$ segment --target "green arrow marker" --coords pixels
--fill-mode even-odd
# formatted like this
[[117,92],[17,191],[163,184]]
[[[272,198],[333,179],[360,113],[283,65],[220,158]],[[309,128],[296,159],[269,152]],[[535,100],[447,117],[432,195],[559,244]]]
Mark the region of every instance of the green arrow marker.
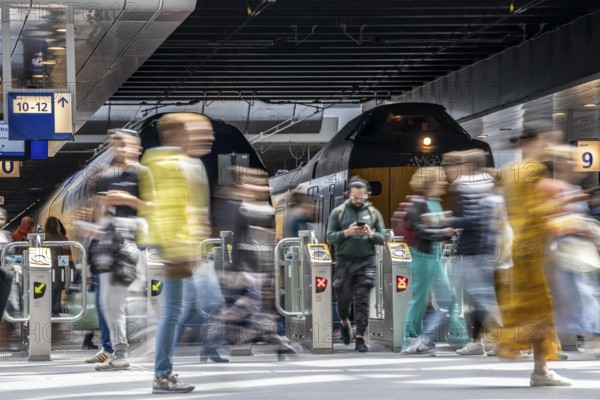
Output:
[[42,294],[44,289],[46,285],[43,283],[39,284],[41,285],[35,286],[34,285],[34,290],[35,294]]
[[159,280],[157,283],[152,285],[152,289],[153,291],[157,292],[162,284],[161,280],[160,282]]

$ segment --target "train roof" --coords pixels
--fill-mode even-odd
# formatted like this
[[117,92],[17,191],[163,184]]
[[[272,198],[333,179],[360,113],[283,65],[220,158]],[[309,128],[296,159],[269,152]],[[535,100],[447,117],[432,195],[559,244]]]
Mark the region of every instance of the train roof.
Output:
[[[201,158],[206,169],[211,183],[218,175],[218,156],[224,154],[249,154],[249,166],[266,170],[266,169],[258,154],[241,131],[235,127],[220,120],[214,120],[207,116],[211,121],[215,134],[215,138],[211,153]],[[139,131],[143,149],[147,149],[160,146],[160,139],[156,125],[156,121],[166,114],[172,114],[172,111],[167,113],[157,113],[133,124],[128,128]],[[197,113],[199,116],[204,114]]]
[[[272,187],[275,192],[292,187],[301,182],[305,182],[337,172],[352,168],[378,167],[387,165],[419,163],[419,160],[411,161],[417,153],[438,154],[454,150],[461,150],[469,148],[481,148],[489,152],[489,146],[481,141],[475,141],[446,111],[445,107],[438,104],[418,102],[379,105],[364,112],[350,121],[310,160],[299,168],[276,175],[272,180]],[[427,126],[426,133],[434,139],[434,144],[425,151],[419,151],[421,137],[425,135],[423,126]]]

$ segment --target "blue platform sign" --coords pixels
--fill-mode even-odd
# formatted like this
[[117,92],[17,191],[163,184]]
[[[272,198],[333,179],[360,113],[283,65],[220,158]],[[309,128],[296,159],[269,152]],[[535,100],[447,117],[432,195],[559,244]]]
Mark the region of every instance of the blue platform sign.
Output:
[[73,135],[72,97],[70,93],[50,92],[8,92],[8,116],[9,140],[71,140]]

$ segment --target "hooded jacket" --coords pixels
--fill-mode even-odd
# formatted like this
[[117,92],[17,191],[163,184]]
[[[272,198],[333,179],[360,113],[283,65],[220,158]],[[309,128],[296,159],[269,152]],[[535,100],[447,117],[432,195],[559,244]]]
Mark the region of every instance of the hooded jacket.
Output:
[[158,247],[161,251],[161,256],[167,263],[166,276],[170,278],[186,278],[192,275],[192,269],[200,253],[200,242],[210,236],[209,215],[210,197],[208,180],[204,166],[200,160],[188,157],[178,147],[162,147],[146,150],[140,162],[147,168],[142,168],[139,173],[140,187],[140,196],[148,204],[139,211],[139,215],[146,219],[149,229],[145,244]]
[[[375,245],[385,243],[384,227],[383,218],[379,211],[375,209],[376,221],[372,221],[371,214],[367,208],[373,203],[367,201],[359,208],[354,207],[349,200],[346,200],[342,217],[341,224],[339,218],[340,206],[336,207],[331,213],[328,222],[326,239],[328,244],[335,246],[335,253],[337,258],[346,259],[359,259],[376,256]],[[351,237],[344,237],[344,230],[348,228],[351,224],[358,221],[364,222],[370,226],[374,235],[370,238],[361,234]]]

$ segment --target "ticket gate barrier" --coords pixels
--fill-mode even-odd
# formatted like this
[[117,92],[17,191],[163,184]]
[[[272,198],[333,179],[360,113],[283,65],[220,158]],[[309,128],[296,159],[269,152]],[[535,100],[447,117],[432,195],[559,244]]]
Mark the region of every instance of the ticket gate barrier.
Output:
[[147,276],[146,289],[148,309],[153,311],[156,316],[160,315],[162,308],[162,292],[164,287],[165,271],[165,267],[160,258],[158,250],[153,248],[148,248],[140,253],[141,262],[146,264]]
[[[230,266],[233,262],[232,245],[233,247],[233,232],[229,231],[220,231],[220,238],[207,239],[201,242],[201,253],[204,260],[209,263],[213,263],[215,272],[225,274],[226,268]],[[251,343],[244,343],[230,346],[230,356],[253,356]],[[205,312],[201,309],[197,309],[201,313]]]
[[[158,316],[162,309],[162,291],[164,286],[165,272],[165,268],[164,264],[161,260],[158,250],[153,248],[148,248],[141,252],[141,257],[140,262],[146,264],[147,274],[147,286],[146,290],[148,299],[148,308],[154,311],[154,314]],[[230,264],[232,261],[232,253],[231,255],[233,233],[229,231],[225,231],[221,232],[221,239],[213,238],[204,240],[200,244],[200,248],[202,256],[206,261],[215,263],[215,270],[221,270],[225,264],[221,260],[227,260]],[[225,243],[224,247],[221,243]],[[212,249],[207,249],[212,246]]]
[[[41,233],[28,234],[28,242],[14,242],[6,244],[1,255],[1,263],[3,270],[8,268],[6,261],[9,250],[16,248],[27,248],[23,253],[22,261],[24,289],[22,317],[14,317],[5,311],[4,317],[8,322],[27,324],[28,337],[26,344],[26,348],[28,355],[28,361],[51,361],[51,324],[75,322],[82,318],[86,310],[87,287],[82,283],[81,310],[77,315],[66,317],[52,317],[52,299],[51,290],[53,281],[57,279],[53,270],[51,248],[54,247],[63,248],[67,246],[74,247],[79,250],[81,259],[81,282],[87,282],[86,251],[80,243],[72,241],[44,241],[45,235]],[[61,269],[61,274],[66,272]],[[74,274],[72,269],[69,274]]]
[[399,241],[389,241],[378,248],[376,275],[376,282],[372,293],[371,314],[369,322],[369,337],[371,341],[380,343],[390,348],[395,352],[401,351],[404,334],[405,323],[410,301],[412,296],[412,273],[411,269],[412,257],[409,247],[406,243]]
[[451,309],[445,309],[439,305],[435,295],[432,298],[432,305],[436,310],[447,313],[447,323],[442,340],[453,346],[461,347],[470,342],[469,332],[465,321],[464,314],[467,310],[462,282],[456,278],[456,274],[453,270],[454,264],[458,257],[456,252],[459,235],[462,229],[457,229],[458,235],[452,236],[451,243],[447,243],[442,246],[442,262],[444,263],[445,269],[451,285],[456,293],[456,300]]
[[[333,329],[332,312],[332,261],[328,246],[316,241],[314,231],[299,231],[299,238],[284,238],[275,246],[275,270],[276,306],[279,313],[286,318],[286,336],[293,341],[299,342],[314,353],[333,353],[332,333]],[[281,303],[282,296],[280,283],[284,283],[285,301],[285,309]],[[281,281],[281,271],[283,267],[285,278]]]

